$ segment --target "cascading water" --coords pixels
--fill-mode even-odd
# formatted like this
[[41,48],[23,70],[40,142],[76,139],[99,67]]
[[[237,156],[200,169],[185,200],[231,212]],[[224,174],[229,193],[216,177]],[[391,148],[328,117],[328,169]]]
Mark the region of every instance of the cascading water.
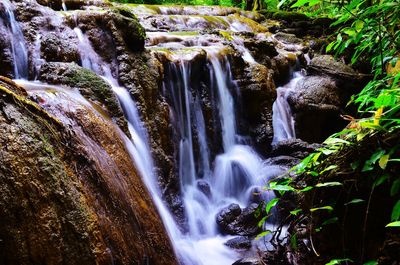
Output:
[[294,119],[289,105],[287,99],[290,92],[295,88],[297,83],[304,77],[300,72],[294,72],[293,77],[287,85],[277,88],[277,98],[273,105],[273,131],[274,129],[273,145],[283,140],[291,139],[296,138],[294,123]]
[[[209,140],[206,134],[202,109],[199,103],[200,92],[194,89],[197,85],[192,83],[190,63],[182,59],[169,63],[164,82],[164,90],[171,95],[172,120],[174,120],[176,133],[180,140],[178,151],[179,163],[178,162],[182,193],[186,214],[188,230],[178,247],[178,251],[186,250],[189,255],[191,262],[186,264],[208,264],[231,264],[238,258],[238,254],[223,244],[232,237],[220,235],[217,227],[216,216],[219,211],[232,203],[236,203],[244,207],[248,205],[254,189],[263,185],[268,178],[265,174],[270,169],[277,173],[276,168],[266,165],[263,160],[250,146],[238,144],[234,103],[231,91],[235,91],[235,83],[231,74],[229,61],[225,57],[220,55],[218,49],[207,48],[210,85],[209,89],[216,95],[216,116],[221,127],[221,136],[223,148],[223,153],[217,155],[213,158],[210,157]],[[210,174],[203,174],[204,160],[208,160],[206,166],[215,165]],[[197,186],[199,181],[206,182],[209,186],[210,190],[209,194]],[[193,141],[193,135],[197,135],[197,141]],[[200,165],[197,169],[195,165]]]
[[9,1],[10,0],[2,0],[0,3],[3,7],[5,12],[5,23],[9,32],[8,37],[10,39],[10,43],[11,47],[14,66],[14,77],[18,79],[22,78],[23,79],[28,79],[28,52],[26,46],[25,39],[21,28],[19,24],[15,18],[13,7]]
[[[214,110],[221,130],[222,153],[213,155],[209,148],[211,139],[207,137],[202,103],[200,94],[194,90],[191,81],[191,64],[183,59],[170,63],[170,70],[164,78],[164,87],[172,96],[170,104],[173,114],[179,142],[177,150],[179,159],[178,165],[182,196],[187,222],[187,231],[180,229],[163,201],[154,170],[147,133],[141,121],[135,103],[126,89],[120,86],[109,64],[103,61],[80,28],[76,27],[74,30],[79,41],[79,50],[81,57],[82,66],[93,71],[104,78],[109,83],[120,102],[128,122],[131,140],[127,142],[127,148],[152,196],[163,220],[176,252],[182,264],[189,265],[230,265],[239,257],[238,253],[223,244],[232,237],[220,235],[215,219],[218,212],[233,202],[243,207],[248,205],[254,189],[263,185],[269,179],[266,172],[273,171],[274,176],[281,170],[273,166],[266,165],[261,157],[249,145],[239,144],[236,126],[235,104],[232,92],[236,89],[230,68],[229,60],[220,54],[220,50],[211,48],[205,49],[208,55],[207,64],[209,68],[210,89],[216,95],[214,105],[218,107]],[[28,78],[28,55],[22,31],[15,18],[10,1],[1,1],[6,10],[12,44],[15,78]],[[282,113],[281,118],[274,116],[274,120],[287,120],[291,115],[281,110],[291,110],[284,107],[275,113]],[[248,50],[243,47],[243,56],[248,63],[255,63]],[[198,185],[201,180],[207,183],[210,189],[210,194],[206,194]],[[40,35],[38,35],[34,53],[40,52]],[[67,9],[63,0],[63,10]],[[293,127],[291,136],[295,137]],[[278,138],[280,132],[275,132]]]

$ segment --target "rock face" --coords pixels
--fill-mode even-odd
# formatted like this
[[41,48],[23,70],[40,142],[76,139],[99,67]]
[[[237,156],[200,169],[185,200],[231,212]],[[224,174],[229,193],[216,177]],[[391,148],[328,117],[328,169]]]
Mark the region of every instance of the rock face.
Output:
[[21,95],[22,90],[13,84],[0,82],[0,155],[1,159],[0,170],[0,239],[0,264],[175,264],[173,251],[158,214],[126,150],[123,136],[117,128],[91,108],[67,98],[69,105],[65,105],[63,97],[58,97],[55,102],[48,92],[36,92],[30,96],[42,105],[40,106]]

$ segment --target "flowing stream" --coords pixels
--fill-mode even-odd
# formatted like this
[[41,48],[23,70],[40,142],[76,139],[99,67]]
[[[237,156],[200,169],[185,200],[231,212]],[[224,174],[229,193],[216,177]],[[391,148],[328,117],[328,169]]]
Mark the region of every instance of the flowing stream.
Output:
[[[136,105],[126,88],[120,86],[110,65],[104,62],[91,45],[90,41],[80,28],[76,27],[74,30],[79,41],[78,45],[83,67],[91,70],[105,79],[110,85],[117,96],[127,119],[131,140],[127,146],[134,162],[153,198],[163,220],[180,262],[187,265],[230,265],[241,256],[223,244],[232,237],[220,235],[216,222],[216,214],[234,202],[243,208],[250,205],[253,192],[265,184],[269,176],[276,175],[282,170],[273,165],[268,165],[252,147],[241,142],[237,130],[237,121],[234,98],[239,96],[232,94],[237,88],[231,72],[229,59],[224,55],[220,48],[203,47],[207,54],[207,65],[209,72],[207,77],[210,81],[209,88],[215,96],[213,104],[218,107],[214,109],[220,129],[219,137],[222,141],[222,149],[220,153],[212,155],[210,148],[211,140],[206,132],[205,116],[199,91],[195,90],[191,79],[192,73],[190,61],[186,61],[183,57],[169,64],[169,68],[164,79],[164,88],[171,96],[170,106],[172,118],[179,139],[178,148],[178,167],[181,191],[187,222],[187,229],[180,228],[164,202],[159,188],[149,145],[148,135],[139,115]],[[2,2],[7,14],[7,20],[12,46],[15,78],[28,79],[28,55],[22,30],[15,19],[11,3],[7,0]],[[301,77],[297,76],[287,85],[278,89],[278,98],[274,106],[274,142],[295,137],[293,120],[286,99],[288,92]],[[255,61],[243,46],[243,55],[248,64]],[[205,192],[198,183],[202,183],[210,189]],[[271,199],[272,194],[265,193],[263,199]],[[63,9],[67,9],[63,0]],[[30,85],[25,81],[24,85]]]

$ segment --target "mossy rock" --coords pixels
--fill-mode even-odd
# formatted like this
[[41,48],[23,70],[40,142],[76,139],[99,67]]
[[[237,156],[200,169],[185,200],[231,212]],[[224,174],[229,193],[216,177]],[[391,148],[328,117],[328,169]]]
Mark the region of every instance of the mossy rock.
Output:
[[127,133],[127,125],[123,115],[123,113],[118,101],[109,84],[104,80],[93,72],[81,67],[74,63],[69,63],[54,62],[50,63],[47,63],[42,66],[39,75],[39,79],[47,83],[57,85],[62,85],[78,89],[83,96],[88,99],[105,107],[109,115],[114,118],[116,123]]

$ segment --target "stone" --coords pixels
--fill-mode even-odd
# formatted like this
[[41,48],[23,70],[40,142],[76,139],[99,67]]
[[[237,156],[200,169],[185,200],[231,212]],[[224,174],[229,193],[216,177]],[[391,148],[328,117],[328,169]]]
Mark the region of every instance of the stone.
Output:
[[289,139],[287,140],[281,141],[274,145],[271,154],[272,157],[279,157],[284,160],[286,156],[287,157],[290,157],[299,159],[303,159],[304,158],[309,154],[313,152],[318,148],[322,146],[315,144],[310,144],[300,139]]
[[201,179],[197,181],[197,185],[196,183],[198,189],[205,195],[209,198],[211,198],[212,195],[211,192],[210,186],[208,182],[204,180]]
[[335,78],[345,79],[349,79],[354,81],[354,79],[358,80],[362,78],[356,71],[349,66],[343,63],[336,60],[333,56],[329,55],[319,55],[312,58],[310,63],[307,67],[308,72],[312,73],[328,75]]
[[254,236],[260,233],[262,229],[257,225],[264,215],[261,213],[259,211],[263,204],[252,203],[247,207],[242,210],[237,204],[231,204],[226,208],[221,210],[217,215],[216,221],[219,228],[221,232],[225,234],[247,236]]
[[296,136],[304,141],[313,143],[316,142],[321,142],[334,132],[344,128],[346,124],[340,116],[341,111],[348,99],[342,95],[334,79],[326,76],[306,76],[298,82],[295,88],[289,92],[287,100],[292,110],[295,122]]
[[224,244],[230,248],[238,250],[246,250],[251,248],[252,246],[251,240],[247,237],[241,236],[240,237],[236,237],[231,239],[224,243]]
[[247,258],[243,258],[233,263],[232,265],[260,265],[264,264],[260,259],[259,257],[245,257]]

